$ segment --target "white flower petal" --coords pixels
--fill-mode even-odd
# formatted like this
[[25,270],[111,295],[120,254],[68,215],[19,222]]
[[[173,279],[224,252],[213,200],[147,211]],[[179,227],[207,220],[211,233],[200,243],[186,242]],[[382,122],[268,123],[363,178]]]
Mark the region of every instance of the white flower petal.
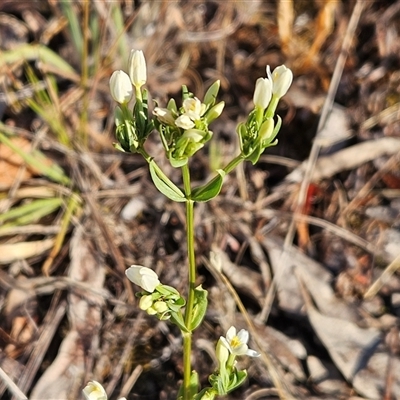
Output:
[[121,104],[128,103],[132,96],[133,91],[131,82],[129,77],[124,71],[118,70],[119,71],[114,71],[110,78],[109,85],[111,94],[115,101]]
[[228,330],[226,334],[226,339],[230,342],[236,335],[236,328],[233,326],[231,326]]
[[140,50],[131,50],[129,61],[129,73],[130,79],[133,85],[137,88],[139,88],[145,84],[147,79],[147,70],[146,63],[143,52]]
[[124,272],[130,281],[141,287],[145,290],[151,293],[154,292],[155,288],[160,284],[160,282],[157,275],[154,271],[149,268],[138,265],[133,265]]
[[107,395],[104,389],[100,383],[96,381],[90,381],[87,385],[82,391],[84,395],[86,400],[107,400]]
[[176,126],[186,130],[186,129],[190,129],[194,127],[195,125],[188,115],[184,114],[180,115],[175,121],[175,124]]

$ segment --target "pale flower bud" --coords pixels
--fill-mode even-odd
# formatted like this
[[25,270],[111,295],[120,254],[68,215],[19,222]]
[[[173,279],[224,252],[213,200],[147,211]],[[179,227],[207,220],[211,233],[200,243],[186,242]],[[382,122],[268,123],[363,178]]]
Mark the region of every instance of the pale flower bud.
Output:
[[155,107],[155,110],[154,108],[153,113],[161,123],[172,126],[175,124],[175,120],[172,113],[169,109],[165,108]]
[[272,95],[272,81],[267,78],[258,78],[257,80],[253,97],[253,101],[256,107],[260,108],[264,111],[266,109],[271,99]]
[[260,137],[262,141],[268,141],[268,139],[270,139],[273,133],[274,129],[274,122],[273,118],[267,118],[262,124],[259,131],[259,137]]
[[153,303],[153,300],[151,295],[145,295],[140,298],[139,307],[140,309],[145,311],[151,307],[152,307]]
[[230,354],[228,348],[223,343],[220,338],[220,340],[218,340],[216,348],[216,356],[220,366],[220,368],[225,366],[227,361],[228,361],[229,355]]
[[130,81],[129,77],[124,71],[118,70],[119,71],[114,71],[110,78],[109,84],[110,86],[110,90],[111,94],[115,101],[121,104],[125,104],[129,102],[132,96],[132,85]]
[[90,381],[87,385],[82,391],[84,396],[86,400],[107,400],[107,395],[104,389],[101,384],[96,381]]
[[143,52],[140,50],[131,50],[129,61],[129,74],[132,84],[137,88],[139,88],[145,84],[147,79],[147,71],[146,64]]
[[221,115],[225,105],[225,103],[226,102],[222,101],[212,107],[207,113],[206,115],[206,119],[207,123],[211,123],[213,121]]
[[159,313],[161,314],[169,310],[168,305],[164,302],[162,301],[158,301],[153,304],[153,308]]
[[176,126],[186,130],[186,129],[190,129],[194,127],[195,125],[188,115],[184,114],[182,114],[175,120],[175,124]]
[[133,265],[124,272],[130,281],[141,287],[148,292],[152,293],[155,289],[160,283],[157,275],[154,271],[149,268],[137,265]]
[[272,88],[273,94],[280,98],[284,96],[287,92],[292,82],[293,78],[293,74],[291,70],[284,65],[276,67],[271,75],[270,67],[267,65],[267,76],[271,79],[273,83]]

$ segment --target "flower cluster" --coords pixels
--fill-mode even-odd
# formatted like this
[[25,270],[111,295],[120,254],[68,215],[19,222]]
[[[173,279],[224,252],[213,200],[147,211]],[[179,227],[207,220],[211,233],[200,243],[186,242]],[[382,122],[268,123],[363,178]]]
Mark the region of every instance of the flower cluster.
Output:
[[[136,152],[142,148],[145,140],[154,128],[153,122],[148,114],[148,95],[146,90],[142,88],[147,79],[147,68],[143,52],[138,50],[132,50],[129,59],[129,75],[122,70],[114,71],[110,79],[110,91],[113,98],[120,106],[116,107],[115,114],[116,128],[116,135],[118,142],[115,147],[124,152]],[[133,87],[135,91],[136,100],[132,111],[128,108],[128,104],[133,96]]]
[[156,118],[155,125],[160,134],[167,156],[173,167],[181,167],[188,163],[188,159],[204,146],[205,143],[211,139],[212,133],[208,127],[210,123],[221,115],[224,107],[224,102],[214,103],[219,90],[220,82],[216,81],[209,89],[206,94],[203,103],[183,86],[183,100],[182,107],[178,109],[175,102],[172,98],[166,108],[156,107],[153,112]]
[[279,101],[287,92],[292,82],[293,78],[292,71],[285,66],[279,66],[271,73],[269,65],[266,68],[267,78],[259,78],[256,83],[253,99],[255,109],[250,113],[246,122],[239,124],[237,130],[240,140],[241,150],[245,158],[255,164],[258,160],[261,154],[266,148],[277,144],[276,136],[280,130],[281,121],[279,117],[276,126],[273,118]]
[[149,268],[138,265],[133,265],[125,271],[127,277],[132,282],[144,289],[144,291],[136,294],[140,298],[139,307],[150,315],[155,315],[161,320],[167,320],[172,317],[174,322],[177,318],[181,323],[181,318],[180,309],[185,305],[185,301],[180,295],[178,291],[172,287],[161,284],[156,273]]
[[[95,381],[90,381],[82,391],[84,396],[86,400],[106,400],[109,398],[108,397],[103,387],[99,382]],[[125,399],[127,398],[123,397],[119,399],[117,400],[127,400]]]
[[236,367],[236,357],[239,356],[246,355],[252,357],[260,357],[259,353],[248,348],[249,332],[243,329],[238,332],[234,326],[231,326],[227,332],[226,337],[221,336],[216,347],[216,354],[219,364],[218,370],[210,376],[209,380],[212,387],[204,389],[200,394],[199,399],[203,400],[208,399],[212,400],[218,395],[226,395],[241,385],[247,376],[247,372],[244,370],[238,370]]

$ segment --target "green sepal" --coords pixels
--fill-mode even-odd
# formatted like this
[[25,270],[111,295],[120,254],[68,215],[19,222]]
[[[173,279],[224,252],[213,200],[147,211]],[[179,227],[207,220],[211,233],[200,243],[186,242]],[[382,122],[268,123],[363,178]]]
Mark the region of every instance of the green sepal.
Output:
[[225,171],[219,168],[216,172],[219,174],[209,182],[202,186],[194,188],[191,195],[191,198],[193,201],[204,202],[208,201],[216,197],[220,193],[225,175]]
[[173,287],[168,285],[160,285],[156,287],[156,289],[157,291],[165,296],[168,296],[172,294],[177,295],[179,296],[179,292]]
[[280,116],[278,114],[277,119],[277,121],[276,126],[275,126],[271,136],[268,140],[263,143],[264,148],[275,146],[278,142],[278,141],[279,140],[275,139],[277,135],[278,134],[282,124],[282,120]]
[[194,289],[194,303],[191,321],[190,324],[190,331],[195,330],[201,323],[205,315],[207,310],[208,300],[207,301],[208,292],[199,285],[198,287]]
[[228,393],[234,390],[243,384],[247,377],[247,371],[245,370],[240,371],[236,370],[231,374],[231,381],[228,387],[227,393],[228,391]]
[[217,80],[209,87],[204,97],[203,103],[207,105],[209,109],[211,107],[215,104],[216,101],[216,98],[218,94],[220,86],[220,80]]
[[188,158],[184,158],[179,160],[175,159],[171,156],[169,159],[171,166],[175,168],[180,168],[188,163]]
[[178,112],[178,108],[177,108],[175,100],[172,98],[171,98],[168,103],[167,105],[167,109],[171,111],[174,115],[174,113],[177,114]]
[[187,99],[192,97],[192,93],[190,92],[189,91],[186,85],[182,85],[182,101],[186,100]]
[[149,163],[149,168],[152,180],[157,189],[162,193],[168,198],[174,201],[179,202],[185,202],[186,200],[184,194],[169,178],[165,176],[157,165],[153,159]]
[[223,380],[221,376],[216,374],[213,374],[209,376],[209,381],[213,388],[217,393],[218,395],[223,396],[227,394],[228,393],[227,389],[224,384]]
[[180,330],[184,333],[190,333],[186,326],[182,315],[180,311],[174,312],[176,311],[171,311],[170,313],[171,317],[170,319],[172,323],[173,323],[178,326]]
[[194,397],[194,400],[214,400],[217,394],[218,394],[215,390],[215,389],[209,387],[204,389]]
[[251,161],[254,166],[258,161],[260,157],[264,150],[264,149],[261,144],[262,143],[259,143],[253,152],[247,157],[246,156],[246,160]]

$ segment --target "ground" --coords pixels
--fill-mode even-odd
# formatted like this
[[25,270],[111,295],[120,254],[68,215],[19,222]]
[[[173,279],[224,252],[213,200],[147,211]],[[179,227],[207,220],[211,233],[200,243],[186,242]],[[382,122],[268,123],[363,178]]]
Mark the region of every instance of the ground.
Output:
[[[212,126],[213,139],[189,161],[194,185],[204,184],[239,151],[237,124],[244,121],[252,108],[255,81],[266,76],[266,66],[287,65],[295,74],[292,86],[277,108],[282,121],[277,145],[266,150],[256,165],[245,161],[226,177],[221,192],[214,200],[195,204],[195,237],[197,280],[209,293],[209,305],[203,324],[193,333],[193,364],[203,387],[216,367],[215,344],[231,325],[250,331],[250,347],[262,353],[260,358],[240,357],[238,368],[249,370],[247,383],[225,398],[240,399],[400,399],[399,319],[400,313],[399,245],[400,55],[400,1],[134,1],[3,1],[0,5],[0,398],[77,399],[88,380],[101,381],[110,399],[176,399],[183,372],[181,335],[176,326],[146,314],[138,306],[137,287],[125,278],[125,270],[134,263],[155,269],[161,281],[187,294],[187,258],[185,206],[168,199],[153,186],[146,161],[139,155],[115,150],[115,102],[110,95],[109,78],[114,70],[126,70],[131,48],[143,50],[147,64],[147,88],[154,101],[149,108],[164,107],[172,96],[180,105],[182,84],[201,99],[214,80],[222,82],[218,100],[226,102],[224,112]],[[182,187],[181,172],[166,160],[160,138],[153,132],[144,146],[175,184]]]

